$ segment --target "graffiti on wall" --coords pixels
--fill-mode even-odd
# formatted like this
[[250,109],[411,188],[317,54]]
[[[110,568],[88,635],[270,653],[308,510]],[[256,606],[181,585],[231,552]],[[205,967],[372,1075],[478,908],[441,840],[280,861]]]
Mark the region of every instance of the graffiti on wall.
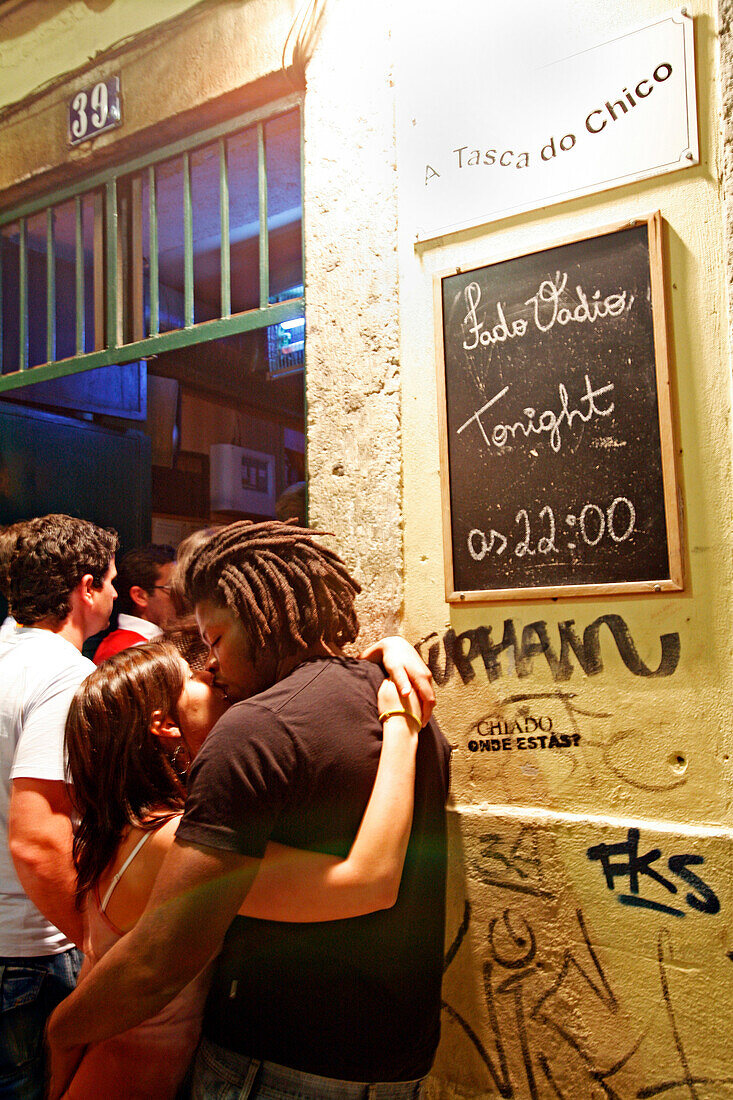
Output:
[[466,746],[470,754],[475,754],[482,765],[491,761],[500,768],[507,766],[509,758],[522,756],[531,750],[552,753],[564,759],[568,779],[580,769],[589,786],[596,786],[602,767],[633,789],[652,793],[672,790],[687,783],[686,760],[681,754],[673,754],[668,776],[660,773],[653,779],[624,759],[624,746],[638,737],[636,728],[615,728],[613,713],[579,706],[576,693],[560,687],[545,691],[512,693],[499,700],[491,711],[476,720],[468,730]]
[[[692,989],[702,973],[697,960],[701,935],[710,935],[711,951],[733,962],[733,953],[724,951],[719,917],[725,906],[709,856],[679,836],[645,841],[644,827],[587,836],[575,848],[585,883],[609,900],[604,918],[614,917],[600,941],[592,931],[599,913],[586,898],[574,898],[564,861],[555,857],[555,841],[533,823],[512,827],[498,822],[477,836],[463,835],[463,845],[476,845],[465,860],[471,893],[446,954],[443,1010],[451,1088],[461,1095],[529,1100],[644,1100],[667,1096],[703,1100],[706,1096],[733,1095],[733,1054],[704,1052],[705,1025],[690,1013],[691,1003],[713,1024],[716,1006],[702,1006]],[[521,801],[522,782],[546,775],[556,795],[574,775],[572,790],[586,792],[603,781],[604,769],[638,792],[668,792],[688,782],[686,757],[668,737],[653,738],[647,718],[643,731],[626,713],[622,724],[612,706],[583,706],[580,691],[563,686],[571,677],[596,677],[612,659],[645,681],[674,676],[681,662],[680,633],[669,632],[639,648],[623,616],[604,613],[583,627],[573,621],[520,623],[508,617],[503,624],[427,635],[418,646],[438,685],[470,683],[483,673],[490,682],[548,672],[553,681],[542,691],[509,690],[500,683],[490,703],[463,734],[468,783],[489,779],[505,786],[509,802]],[[651,725],[667,730],[667,719],[655,715]]]
[[465,685],[477,676],[472,662],[480,658],[490,681],[494,681],[514,671],[520,680],[531,675],[535,658],[544,657],[554,681],[567,681],[573,674],[577,664],[587,677],[602,673],[604,667],[601,646],[601,629],[605,627],[628,671],[637,677],[669,677],[676,671],[680,658],[680,638],[678,632],[660,635],[661,653],[657,667],[651,667],[642,660],[627,623],[619,614],[606,614],[597,618],[585,628],[581,636],[572,619],[557,623],[558,645],[553,644],[546,620],[536,621],[525,626],[519,634],[513,619],[505,619],[501,640],[495,640],[490,626],[481,626],[456,634],[452,627],[441,637],[434,631],[415,645],[428,665],[437,684],[442,687],[457,673]]
[[[484,1039],[448,1000],[442,1001],[445,1014],[458,1026],[479,1056],[499,1096],[507,1100],[527,1095],[533,1099],[546,1095],[562,1096],[559,1083],[571,1076],[576,1089],[600,1085],[608,1098],[618,1096],[606,1080],[634,1053],[636,1044],[612,1065],[606,1065],[580,1042],[559,1007],[567,996],[585,1005],[605,1031],[619,1012],[619,1003],[591,942],[580,908],[575,913],[583,948],[568,948],[554,968],[539,948],[535,927],[520,909],[508,907],[489,921],[487,932],[488,954],[483,966],[483,995],[488,1031]],[[471,905],[466,901],[463,920],[446,955],[445,970],[449,969],[469,932],[472,916]],[[520,1060],[511,1056],[515,1042],[519,1049]]]
[[497,887],[509,891],[541,898],[549,898],[553,896],[545,877],[544,866],[540,851],[537,830],[530,825],[522,825],[514,839],[505,834],[493,833],[483,834],[479,839],[481,860],[477,868],[479,880],[485,885]]
[[[616,894],[617,899],[621,904],[665,913],[677,917],[685,917],[684,910],[642,895],[640,891],[640,881],[647,889],[655,882],[670,894],[677,895],[678,885],[654,866],[662,856],[661,848],[654,848],[642,855],[639,854],[640,831],[636,828],[628,828],[626,841],[613,844],[601,843],[587,848],[587,859],[600,862],[608,889],[614,892],[616,888],[616,879],[627,880],[630,893]],[[669,856],[667,863],[668,870],[692,890],[685,895],[684,901],[688,907],[698,912],[716,915],[720,909],[720,903],[715,893],[698,875],[689,870],[690,866],[700,866],[705,862],[701,854],[688,853]]]
[[[671,1095],[703,1100],[699,1087],[733,1085],[733,1077],[697,1074],[682,1034],[689,1022],[676,1006],[673,992],[680,975],[674,964],[674,942],[668,927],[652,930],[647,958],[638,957],[653,997],[636,1021],[623,1010],[620,994],[592,941],[583,908],[564,905],[553,886],[553,861],[539,831],[523,824],[515,835],[492,833],[479,836],[480,856],[475,865],[480,883],[493,888],[489,908],[477,909],[468,900],[445,957],[444,1020],[449,1039],[463,1049],[462,1063],[470,1064],[482,1096],[497,1095],[508,1100],[567,1100],[571,1098],[629,1100]],[[639,856],[639,837],[631,835],[622,845],[595,845],[585,854],[603,866],[602,854],[622,878],[622,857],[639,880],[649,876],[658,857],[656,849]],[[666,866],[689,886],[698,913],[715,913],[721,908],[712,890],[695,875],[693,883],[683,872],[702,862],[702,857],[670,856]],[[469,938],[483,957],[478,1006],[465,1010],[466,980],[459,967],[473,967],[471,948],[463,947]],[[466,1063],[466,1050],[474,1056]]]
[[[468,741],[469,752],[485,752],[538,750],[577,747],[580,742],[580,733],[565,734],[555,730],[553,717],[548,714],[533,714],[528,712],[515,717],[505,718],[493,713],[485,716],[478,720],[473,728],[477,736]],[[512,702],[529,699],[530,695],[512,697]]]
[[548,714],[532,714],[527,710],[524,714],[508,719],[492,714],[478,720],[475,727],[478,738],[469,740],[468,745],[469,752],[500,751],[517,751],[577,747],[580,742],[580,733],[567,734],[556,732],[553,727],[553,717]]
[[[732,1086],[733,1076],[710,1076],[693,1072],[670,988],[669,973],[673,957],[671,934],[665,927],[658,930],[656,941],[656,965],[660,991],[659,1000],[673,1046],[674,1065],[659,1065],[659,1059],[644,1058],[642,1029],[618,1045],[626,1022],[616,993],[589,936],[582,909],[575,910],[575,946],[566,949],[557,963],[550,965],[539,949],[537,930],[519,909],[508,907],[490,920],[487,932],[488,955],[483,968],[483,998],[487,1028],[482,1035],[447,999],[442,1002],[445,1017],[457,1026],[482,1063],[495,1093],[505,1100],[565,1100],[569,1097],[605,1097],[609,1100],[650,1100],[655,1096],[672,1095],[703,1100],[697,1086]],[[609,1037],[616,1053],[592,1048],[577,1021],[579,1004],[597,1032]],[[449,969],[471,929],[472,906],[466,901],[463,919],[445,958],[445,971]],[[636,1059],[632,1074],[638,1083],[630,1086],[623,1072]],[[639,1080],[639,1064],[645,1066],[644,1081]]]

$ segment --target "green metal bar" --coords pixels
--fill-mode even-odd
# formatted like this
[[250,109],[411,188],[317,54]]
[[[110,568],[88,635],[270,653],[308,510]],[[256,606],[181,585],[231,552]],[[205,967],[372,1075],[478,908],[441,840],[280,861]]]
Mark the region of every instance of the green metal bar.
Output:
[[81,196],[77,196],[75,200],[76,240],[75,272],[76,294],[76,352],[81,355],[84,351],[85,317],[85,281],[83,235],[82,202]]
[[[108,169],[78,184],[56,192],[52,201],[47,196],[0,214],[0,227],[17,221],[20,226],[20,280],[19,299],[20,371],[27,368],[29,360],[28,240],[26,218],[37,210],[48,214],[49,206],[90,192],[105,184],[105,273],[104,332],[105,351],[83,353],[83,336],[79,338],[78,325],[85,320],[83,284],[85,273],[83,262],[79,265],[77,240],[77,277],[77,304],[77,347],[80,354],[62,362],[58,376],[108,363],[128,361],[175,347],[182,347],[233,333],[264,327],[303,314],[303,298],[278,304],[286,308],[281,317],[269,305],[269,256],[265,132],[261,121],[301,106],[303,95],[299,93],[278,103],[212,128],[128,163],[124,167],[125,173],[148,168],[154,180],[156,162],[215,140],[219,141],[226,159],[226,134],[258,124],[258,183],[260,226],[260,309],[231,317],[231,256],[229,236],[229,203],[221,202],[222,232],[222,319],[195,326],[193,314],[193,278],[190,279],[190,306],[187,312],[188,329],[178,333],[161,334],[169,341],[161,344],[159,329],[159,250],[156,188],[151,188],[151,336],[125,346],[125,357],[121,359],[118,342],[124,338],[119,328],[120,290],[118,206],[117,180],[120,168]],[[1,389],[14,388],[25,383],[6,374]],[[229,191],[228,168],[225,161],[225,174],[220,173],[220,193]],[[187,271],[192,273],[192,217],[184,232],[189,232],[191,260],[187,264]],[[40,368],[33,368],[34,381],[53,376]],[[82,222],[82,257],[83,261],[83,226]],[[55,309],[55,292],[51,297]],[[55,324],[50,329],[55,337]],[[190,172],[188,182],[190,200]]]
[[118,345],[118,221],[116,180],[106,184],[106,253],[107,261],[106,284],[106,331],[105,346],[112,349]]
[[231,316],[231,272],[229,202],[229,186],[227,152],[227,145],[226,140],[222,138],[219,142],[220,192],[220,255],[221,277],[221,317],[227,317]]
[[[215,142],[221,137],[252,125],[264,118],[275,117],[301,105],[303,100],[302,93],[296,93],[277,102],[225,122],[148,154],[138,157],[124,165],[125,175],[146,169],[150,165],[179,155],[194,148]],[[73,198],[78,194],[103,186],[115,180],[120,173],[120,168],[115,166],[85,179],[82,183],[63,188],[53,193],[53,204],[59,204]],[[49,196],[47,195],[0,214],[0,226],[15,222],[21,217],[26,217],[43,210],[49,205]]]
[[25,218],[21,218],[19,229],[19,370],[24,371],[28,368],[29,356],[28,325],[28,274],[27,251],[27,224]]
[[184,234],[184,327],[189,328],[194,324],[194,284],[193,261],[193,225],[190,158],[188,153],[183,154],[183,212]]
[[159,250],[158,233],[156,176],[155,167],[151,165],[148,170],[149,190],[149,277],[150,287],[149,291],[150,301],[150,336],[156,336],[159,332]]
[[46,326],[46,360],[51,363],[55,359],[56,339],[56,275],[54,229],[55,212],[53,207],[48,207],[46,222]]
[[[34,368],[32,372],[33,383],[61,377],[108,365],[120,364],[154,356],[164,352],[207,342],[215,339],[274,325],[303,316],[304,298],[300,297],[268,306],[265,310],[256,309],[225,318],[204,322],[187,329],[176,330],[120,347],[113,347]],[[29,374],[20,371],[0,377],[0,393],[29,384]]]
[[267,306],[269,298],[269,248],[268,225],[267,192],[267,173],[264,128],[263,123],[258,123],[258,182],[259,204],[259,303],[261,310]]

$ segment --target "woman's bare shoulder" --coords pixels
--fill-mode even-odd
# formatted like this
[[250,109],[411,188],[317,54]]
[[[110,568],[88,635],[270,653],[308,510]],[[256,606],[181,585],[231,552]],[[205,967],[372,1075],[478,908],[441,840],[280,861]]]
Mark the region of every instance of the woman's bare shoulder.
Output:
[[[121,877],[108,904],[107,913],[111,921],[123,931],[129,930],[136,922],[146,905],[161,866],[172,845],[181,815],[175,814],[152,832]],[[119,868],[143,835],[141,828],[132,828],[120,847],[112,869],[112,875]]]
[[182,816],[181,812],[176,814],[168,819],[152,833],[150,840],[146,843],[146,847],[150,848],[154,851],[162,851],[166,854],[172,843]]

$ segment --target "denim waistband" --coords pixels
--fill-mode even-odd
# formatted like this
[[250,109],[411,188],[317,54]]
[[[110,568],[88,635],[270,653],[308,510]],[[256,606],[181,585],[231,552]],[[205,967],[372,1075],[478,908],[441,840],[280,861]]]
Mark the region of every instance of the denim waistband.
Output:
[[370,1082],[349,1081],[315,1075],[267,1061],[261,1061],[221,1047],[204,1037],[199,1048],[199,1055],[229,1083],[236,1084],[245,1079],[251,1082],[254,1088],[280,1091],[285,1095],[300,1095],[317,1097],[321,1100],[418,1100],[422,1079],[408,1081]]
[[7,968],[43,971],[59,976],[64,980],[75,982],[77,978],[83,959],[83,954],[78,948],[73,947],[59,953],[40,956],[0,956],[0,968]]

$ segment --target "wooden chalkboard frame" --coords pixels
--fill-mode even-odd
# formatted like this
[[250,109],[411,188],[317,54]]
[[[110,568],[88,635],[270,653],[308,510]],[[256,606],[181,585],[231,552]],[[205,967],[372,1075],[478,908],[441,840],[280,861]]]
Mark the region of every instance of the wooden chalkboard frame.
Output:
[[[450,604],[494,603],[498,601],[547,599],[669,593],[684,591],[684,576],[681,528],[681,502],[676,467],[666,309],[666,296],[663,255],[663,219],[659,210],[633,219],[543,243],[535,248],[502,255],[466,268],[454,266],[434,274],[434,317],[438,406],[440,437],[440,467],[446,600]],[[511,260],[635,227],[647,224],[653,337],[660,438],[660,451],[669,571],[669,575],[650,580],[606,583],[591,583],[471,590],[457,590],[454,583],[453,538],[451,518],[451,502],[442,283],[444,279],[454,275],[483,269]]]

